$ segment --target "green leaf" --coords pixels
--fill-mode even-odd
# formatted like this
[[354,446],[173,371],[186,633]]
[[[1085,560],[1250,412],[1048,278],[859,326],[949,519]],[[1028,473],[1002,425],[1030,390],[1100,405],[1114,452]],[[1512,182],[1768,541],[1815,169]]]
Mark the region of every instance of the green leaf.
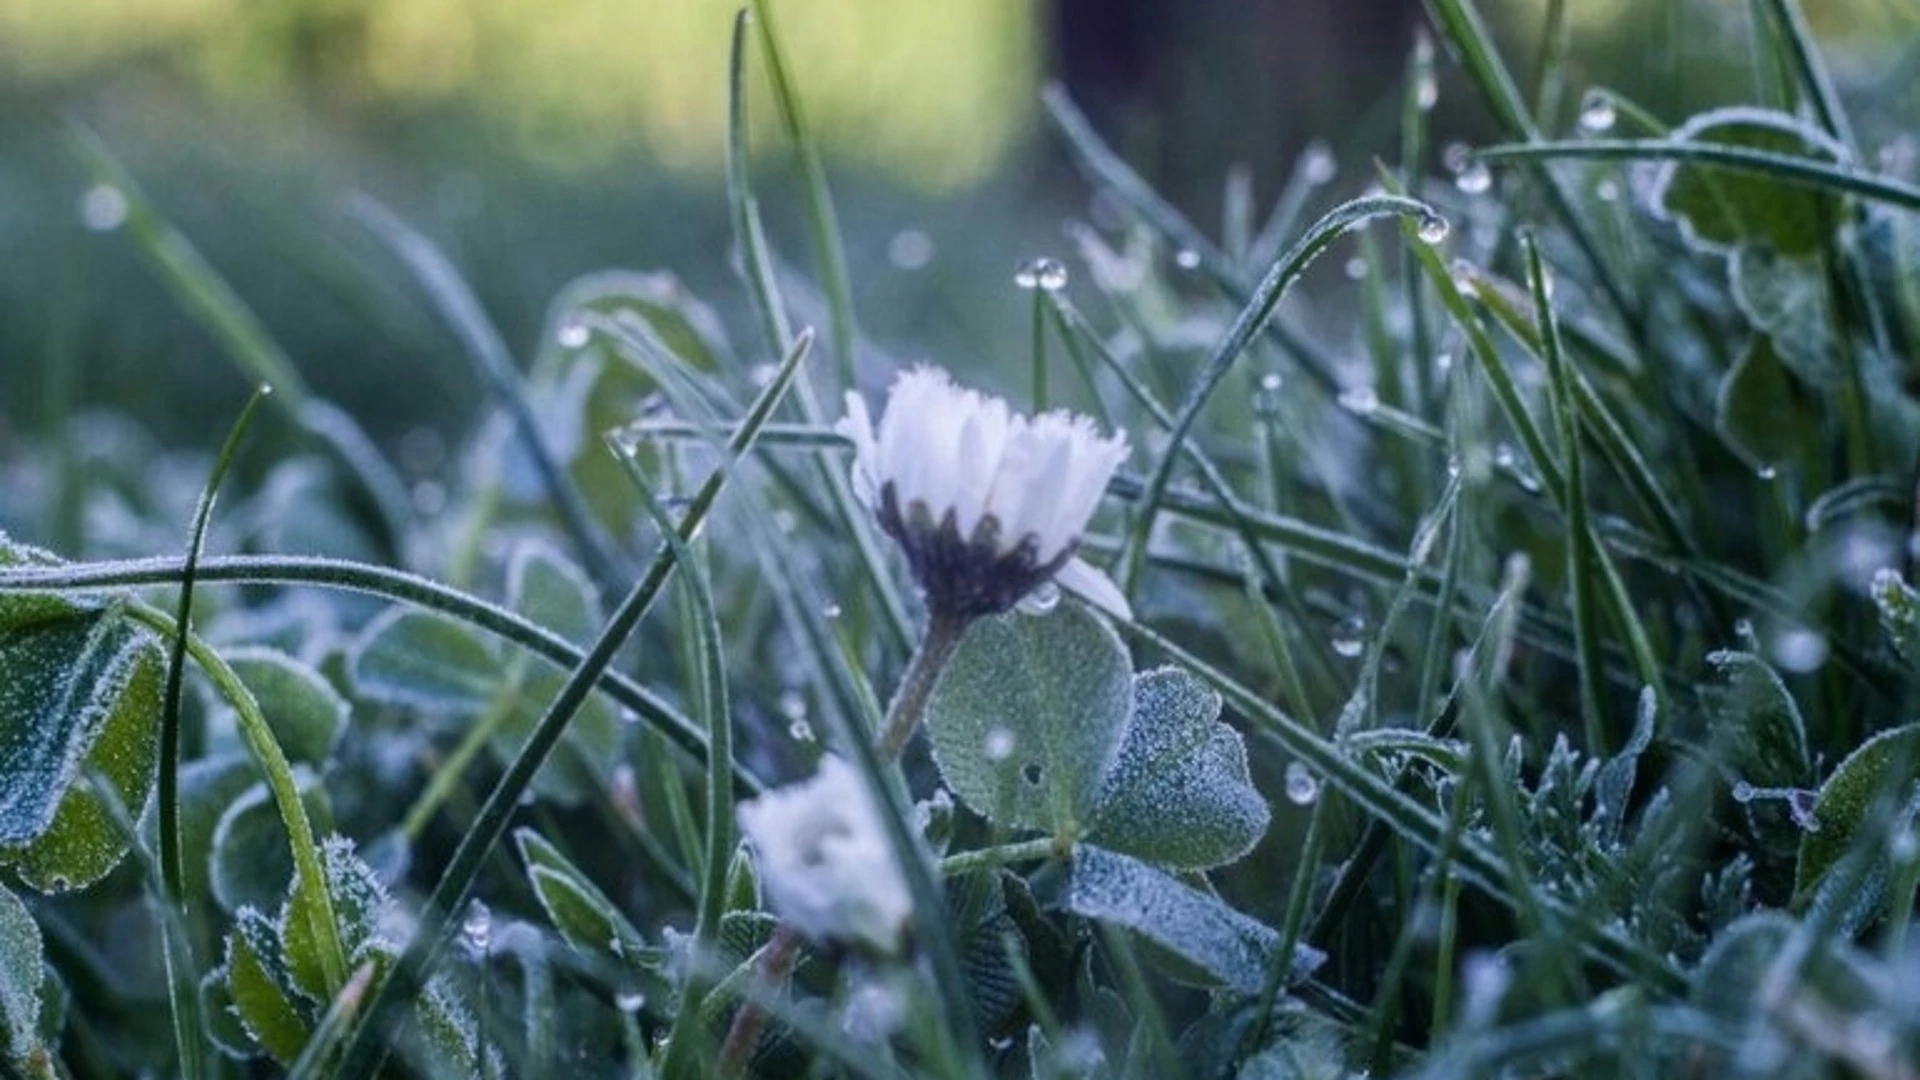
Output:
[[[69,595],[22,592],[0,593],[0,633],[49,619],[80,612],[84,606]],[[0,531],[0,567],[19,566],[52,566],[63,562],[58,556],[48,551],[13,541],[4,531]]]
[[223,650],[223,657],[255,697],[276,738],[290,761],[323,766],[346,722],[350,706],[318,671],[286,654],[269,648],[239,648]]
[[1724,440],[1755,470],[1774,468],[1795,460],[1801,451],[1809,425],[1817,422],[1803,394],[1795,386],[1770,337],[1758,334],[1721,380],[1716,397],[1715,428]]
[[240,909],[226,939],[227,951],[225,968],[228,994],[235,1014],[250,1040],[282,1064],[287,1064],[297,1057],[308,1036],[311,1025],[290,991],[291,979],[274,923],[259,911],[250,907]]
[[[352,841],[333,835],[323,843],[322,856],[331,909],[339,930],[339,938],[351,964],[357,964],[373,953],[391,952],[391,944],[378,935],[378,920],[389,897],[372,868],[356,854]],[[312,935],[313,920],[302,908],[312,906],[305,889],[292,888],[281,910],[278,925],[288,970],[295,987],[317,1001],[326,999],[327,991],[319,944]]]
[[588,954],[634,958],[645,948],[644,938],[597,887],[554,846],[532,830],[523,828],[513,834],[536,896],[557,931],[571,946]]
[[1745,780],[1762,787],[1797,787],[1809,782],[1812,770],[1804,724],[1796,703],[1776,672],[1762,659],[1748,652],[1717,651],[1706,658],[1722,678],[1722,683],[1702,688],[1702,698],[1715,738],[1729,749],[1732,762]]
[[1100,787],[1120,746],[1131,705],[1130,662],[1126,651],[1111,627],[1076,604],[1063,604],[1044,617],[1017,613],[980,620],[967,633],[931,695],[926,716],[934,758],[946,782],[962,800],[999,825],[1052,831],[1055,835],[1072,836],[1094,820]]
[[[1812,810],[1817,827],[1803,835],[1796,868],[1793,907],[1800,911],[1810,902],[1828,872],[1849,852],[1862,825],[1878,797],[1889,787],[1889,767],[1901,765],[1911,772],[1920,758],[1920,724],[1912,724],[1881,732],[1866,741],[1840,762],[1821,788]],[[1878,875],[1868,874],[1868,888]],[[1904,801],[1906,790],[1895,794]]]
[[43,981],[43,944],[38,926],[24,903],[11,891],[0,886],[0,1046],[9,1061],[20,1062],[40,1047],[41,989]]
[[[1729,282],[1734,301],[1755,329],[1768,336],[1779,362],[1807,385],[1817,388],[1831,388],[1840,382],[1843,370],[1831,329],[1834,324],[1825,272],[1817,260],[1781,256],[1763,246],[1741,245],[1729,259]],[[1776,412],[1774,424],[1784,427],[1785,418]]]
[[[295,867],[288,846],[286,828],[266,783],[253,784],[222,811],[213,831],[209,867],[211,892],[222,908],[233,913],[248,905],[261,910],[277,910],[286,895]],[[331,819],[330,804],[325,790],[310,771],[298,769],[294,777],[310,819],[323,824]]]
[[[1696,163],[1673,162],[1663,166],[1653,202],[1680,225],[1683,236],[1697,249],[1722,253],[1742,244],[1763,244],[1784,255],[1810,254],[1821,249],[1833,231],[1840,201],[1832,194],[1782,182],[1776,178]],[[1830,165],[1844,155],[1827,135],[1789,115],[1754,108],[1724,108],[1698,114],[1673,132],[1673,140],[1711,143],[1813,159]]]
[[0,630],[0,846],[0,861],[12,864],[22,880],[41,892],[57,892],[94,883],[120,862],[130,842],[86,777],[95,776],[112,786],[122,804],[135,814],[145,805],[154,784],[164,656],[157,638],[110,608],[74,612]]
[[[1215,896],[1195,889],[1172,876],[1127,856],[1085,844],[1076,847],[1063,906],[1073,913],[1127,929],[1195,966],[1212,984],[1246,995],[1262,989],[1280,937],[1276,931],[1230,908]],[[1326,958],[1303,946],[1297,948],[1289,969],[1293,978],[1302,978]]]
[[1218,719],[1222,701],[1216,692],[1182,669],[1166,668],[1134,676],[1132,708],[1119,753],[1100,791],[1096,819],[1088,834],[1107,848],[1174,869],[1203,870],[1243,857],[1263,835],[1271,818],[1268,804],[1252,786],[1245,747],[1239,734]]
[[520,545],[515,551],[508,568],[507,593],[509,606],[537,625],[575,642],[591,640],[605,621],[605,613],[594,588],[585,573],[546,543],[530,542]]
[[257,1055],[256,1043],[239,1017],[229,986],[229,969],[224,966],[208,972],[200,982],[200,1010],[207,1040],[224,1055],[237,1060],[244,1060]]
[[424,612],[396,607],[369,622],[350,651],[349,668],[356,694],[381,704],[471,713],[485,708],[498,690],[503,674],[502,661],[493,648],[461,623]]
[[1920,592],[1908,585],[1897,570],[1883,569],[1872,580],[1870,594],[1878,612],[1881,627],[1900,655],[1911,665],[1920,664]]

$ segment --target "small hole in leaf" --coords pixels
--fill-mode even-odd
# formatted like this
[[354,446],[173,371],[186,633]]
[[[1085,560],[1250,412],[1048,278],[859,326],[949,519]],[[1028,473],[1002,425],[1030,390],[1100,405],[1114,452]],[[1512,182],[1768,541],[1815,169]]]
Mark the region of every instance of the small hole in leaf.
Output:
[[1028,785],[1037,786],[1041,783],[1044,772],[1041,764],[1029,762],[1022,770],[1022,776]]

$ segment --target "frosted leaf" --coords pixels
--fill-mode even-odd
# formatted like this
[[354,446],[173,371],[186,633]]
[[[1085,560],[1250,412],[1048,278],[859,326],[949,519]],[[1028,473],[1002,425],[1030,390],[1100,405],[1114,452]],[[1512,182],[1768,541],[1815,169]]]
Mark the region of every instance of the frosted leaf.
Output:
[[502,662],[491,646],[461,624],[431,614],[396,607],[371,620],[349,651],[348,668],[356,696],[380,704],[458,712],[479,712],[494,698],[503,674]]
[[43,957],[43,943],[38,927],[25,904],[6,888],[0,886],[0,1053],[8,1060],[17,1062],[38,1048],[36,1035],[40,1024]]
[[350,705],[319,672],[303,662],[272,648],[249,647],[224,650],[223,657],[253,695],[287,758],[318,767],[324,764],[348,718]]
[[129,841],[92,783],[104,779],[128,811],[136,816],[145,805],[155,780],[163,657],[158,639],[109,608],[98,610],[12,605],[0,612],[0,849],[0,863],[10,864],[22,880],[39,891],[60,891],[92,884],[120,863]]
[[1088,833],[1106,847],[1165,867],[1206,870],[1245,855],[1266,831],[1270,816],[1267,803],[1252,786],[1245,747],[1239,734],[1218,719],[1222,701],[1212,689],[1181,669],[1165,668],[1137,675],[1133,681],[1133,705],[1118,756],[1101,789],[1095,823]]
[[637,960],[648,952],[640,934],[620,912],[616,905],[553,845],[531,829],[522,828],[513,835],[535,896],[562,938],[584,955],[608,954],[618,959]]
[[[1278,932],[1230,908],[1219,900],[1133,858],[1089,845],[1077,846],[1063,906],[1076,914],[1128,929],[1192,964],[1207,982],[1244,994],[1256,993],[1263,987],[1279,938]],[[1289,980],[1302,979],[1326,960],[1324,954],[1300,945],[1290,963]]]
[[1753,653],[1727,650],[1712,653],[1706,658],[1721,678],[1703,689],[1701,697],[1715,740],[1727,747],[1731,763],[1740,775],[1760,786],[1785,787],[1805,784],[1811,777],[1811,763],[1803,718],[1792,695],[1772,667]]
[[[1131,704],[1130,663],[1125,649],[1107,623],[1076,605],[1065,605],[1046,617],[1005,616],[982,619],[970,629],[932,694],[926,718],[934,757],[948,785],[961,800],[996,823],[1071,835],[1093,820],[1102,783],[1125,735]],[[1001,757],[993,753],[1011,736],[1011,752]]]

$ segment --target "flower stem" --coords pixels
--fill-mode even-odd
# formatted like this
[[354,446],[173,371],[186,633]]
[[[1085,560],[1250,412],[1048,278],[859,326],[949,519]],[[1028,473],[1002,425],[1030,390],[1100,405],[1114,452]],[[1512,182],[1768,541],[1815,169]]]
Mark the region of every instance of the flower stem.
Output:
[[925,635],[910,661],[888,709],[878,744],[881,757],[886,760],[897,759],[917,728],[938,678],[958,647],[970,620],[962,616],[936,613],[930,618]]
[[977,870],[1051,858],[1067,854],[1072,848],[1053,837],[1043,837],[958,853],[941,859],[938,866],[942,877],[953,877]]
[[[719,1052],[714,1075],[722,1080],[729,1080],[742,1075],[767,1019],[767,1011],[750,998],[742,1003],[733,1020]],[[799,935],[790,924],[782,922],[759,955],[757,980],[772,992],[790,974],[798,959]]]

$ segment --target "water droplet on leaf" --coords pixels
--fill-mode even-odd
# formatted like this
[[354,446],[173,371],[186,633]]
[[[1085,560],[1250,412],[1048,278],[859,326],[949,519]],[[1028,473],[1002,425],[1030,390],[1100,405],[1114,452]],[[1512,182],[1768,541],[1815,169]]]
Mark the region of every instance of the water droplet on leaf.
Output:
[[984,739],[983,754],[990,761],[998,762],[1008,759],[1015,749],[1016,739],[1013,732],[1006,728],[996,726],[988,731]]
[[1046,581],[1037,586],[1018,601],[1017,608],[1021,613],[1035,616],[1048,614],[1058,607],[1062,593],[1057,584],[1051,581]]
[[1379,407],[1379,399],[1376,391],[1372,385],[1360,385],[1343,390],[1337,399],[1341,407],[1357,415],[1365,416],[1374,412]]

